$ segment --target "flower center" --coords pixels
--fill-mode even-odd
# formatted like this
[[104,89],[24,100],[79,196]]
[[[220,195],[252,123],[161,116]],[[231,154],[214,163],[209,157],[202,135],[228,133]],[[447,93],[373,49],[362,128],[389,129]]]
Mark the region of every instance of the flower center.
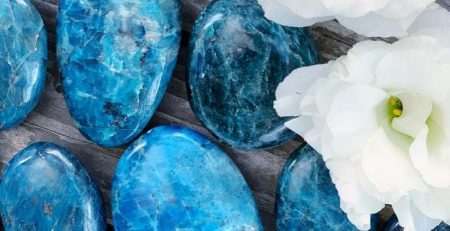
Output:
[[391,96],[388,101],[389,107],[389,111],[394,118],[399,117],[402,115],[403,111],[403,106],[402,102],[398,97],[392,96]]

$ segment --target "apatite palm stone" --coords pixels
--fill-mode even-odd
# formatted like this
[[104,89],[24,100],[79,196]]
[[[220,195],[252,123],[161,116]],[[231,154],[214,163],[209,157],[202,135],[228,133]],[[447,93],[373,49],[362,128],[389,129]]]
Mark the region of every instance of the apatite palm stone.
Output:
[[[279,180],[276,211],[276,224],[277,230],[289,231],[300,230],[343,230],[347,231],[358,230],[348,219],[345,213],[341,210],[339,197],[336,189],[330,178],[329,171],[326,167],[321,155],[308,145],[302,145],[292,156],[287,162],[283,170]],[[377,218],[375,214],[372,218],[372,230],[376,230]]]
[[1,0],[0,3],[0,131],[14,127],[24,120],[37,104],[42,92],[45,81],[47,58],[47,36],[42,19],[36,9],[29,0]]
[[293,139],[296,135],[283,125],[290,118],[280,118],[273,108],[273,103],[277,86],[293,69],[318,63],[318,56],[312,39],[306,29],[284,27],[274,23],[265,18],[263,10],[258,4],[256,0],[219,0],[214,2],[205,9],[197,20],[191,37],[189,53],[189,83],[191,102],[193,108],[200,121],[214,134],[223,141],[236,148],[246,150],[262,149],[274,147]]
[[142,132],[151,118],[160,102],[167,87],[176,63],[180,40],[180,29],[179,0],[61,0],[59,4],[57,35],[58,59],[62,73],[63,87],[68,108],[80,131],[89,139],[102,146],[111,147],[121,146],[129,142]]
[[262,230],[258,212],[251,192],[239,170],[223,151],[215,144],[199,133],[186,128],[175,126],[161,126],[153,129],[138,139],[125,151],[118,164],[113,181],[112,194],[113,224],[116,230],[154,231],[187,230]]
[[5,230],[39,230],[102,231],[106,228],[100,193],[84,168],[75,157],[59,146],[47,143],[36,143],[29,146],[17,154],[9,163],[4,171],[0,186],[0,212]]
[[[384,226],[382,230],[383,231],[402,231],[404,230],[402,226],[400,226],[398,219],[396,215],[393,215],[387,222]],[[450,226],[444,223],[442,223],[435,228],[431,230],[433,231],[450,231]]]

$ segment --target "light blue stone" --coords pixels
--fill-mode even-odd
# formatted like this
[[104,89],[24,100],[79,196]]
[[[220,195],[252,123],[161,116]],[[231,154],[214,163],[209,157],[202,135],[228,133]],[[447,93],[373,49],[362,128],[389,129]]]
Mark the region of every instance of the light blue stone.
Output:
[[[405,230],[400,226],[397,216],[396,218],[396,215],[393,215],[384,226],[382,230],[385,231],[401,231]],[[441,223],[441,224],[432,230],[433,231],[450,231],[450,226],[444,223]]]
[[[336,189],[330,178],[329,171],[326,167],[321,155],[308,145],[305,144],[297,150],[287,162],[282,172],[279,182],[277,198],[276,226],[278,230],[282,231],[307,230],[343,230],[347,231],[358,230],[348,219],[345,213],[341,210],[339,197]],[[377,222],[377,217],[375,214],[372,218],[372,230],[376,230]]]
[[38,231],[51,230],[60,231],[64,230],[77,231],[100,231],[106,228],[100,193],[84,168],[75,157],[59,146],[47,143],[36,143],[29,146],[17,154],[9,163],[4,171],[0,186],[0,212],[5,229],[13,231]]
[[42,92],[45,81],[47,58],[47,36],[42,19],[36,9],[29,0],[1,0],[0,3],[0,106],[0,131],[16,126],[24,120],[37,104]]
[[162,126],[153,129],[134,142],[124,153],[118,164],[113,181],[112,194],[113,224],[116,230],[154,231],[185,230],[202,230],[206,231],[215,230],[262,230],[258,212],[251,192],[239,170],[223,150],[202,135],[190,129],[174,126]]
[[274,23],[265,18],[263,10],[258,4],[256,0],[216,0],[201,13],[195,24],[190,43],[189,56],[189,85],[192,106],[199,120],[214,134],[221,140],[238,149],[250,150],[271,148],[277,146],[293,139],[296,135],[287,129],[283,124],[291,118],[282,118],[278,116],[273,108],[273,103],[277,86],[293,69],[318,63],[318,55],[313,40],[306,29],[284,27]]
[[124,145],[132,140],[143,131],[156,109],[162,98],[171,77],[176,61],[180,40],[180,30],[179,0],[100,0],[61,0],[59,4],[57,35],[58,58],[62,75],[63,84],[66,101],[70,112],[82,134],[94,142],[102,146],[113,147]]

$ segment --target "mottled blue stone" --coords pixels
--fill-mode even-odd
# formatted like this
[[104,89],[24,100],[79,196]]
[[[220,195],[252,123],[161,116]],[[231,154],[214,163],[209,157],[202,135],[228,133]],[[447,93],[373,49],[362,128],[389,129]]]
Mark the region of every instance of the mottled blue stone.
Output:
[[5,169],[0,185],[0,212],[4,227],[8,230],[16,230],[41,231],[45,230],[100,231],[106,228],[100,193],[84,168],[75,157],[59,146],[47,143],[36,143],[29,146],[17,154],[9,163]]
[[34,109],[41,95],[45,81],[47,58],[47,36],[42,19],[35,7],[31,4],[29,0],[1,0],[0,3],[0,131],[16,126],[25,119],[30,112]]
[[[393,215],[384,226],[382,230],[385,231],[401,231],[405,230],[400,226],[397,216],[396,218],[396,215]],[[433,231],[450,231],[450,226],[444,223],[441,223],[441,224],[432,230]]]
[[112,196],[113,222],[116,230],[156,230],[160,231],[171,230],[262,230],[258,212],[251,192],[239,170],[222,149],[202,135],[190,129],[174,126],[162,126],[153,129],[134,142],[124,153],[118,164],[113,181]]
[[[330,178],[329,171],[326,167],[321,155],[308,145],[302,145],[292,156],[287,162],[280,177],[279,182],[277,198],[276,217],[276,224],[277,230],[289,231],[300,230],[343,230],[347,231],[358,230],[348,219],[345,213],[341,210],[339,197],[336,189]],[[377,218],[375,214],[372,218],[372,230],[376,230]]]
[[63,84],[66,101],[70,112],[82,134],[94,142],[102,146],[113,147],[124,145],[141,133],[154,113],[164,94],[176,63],[180,40],[180,29],[179,0],[119,0],[61,0],[59,5],[57,35],[58,58],[63,77]]
[[293,139],[296,135],[283,125],[289,118],[279,118],[273,108],[273,103],[277,86],[291,71],[299,67],[315,64],[319,61],[313,40],[306,29],[283,27],[266,19],[262,9],[255,0],[218,0],[209,5],[202,13],[196,22],[190,43],[189,56],[189,86],[191,93],[191,104],[199,120],[214,134],[223,141],[236,148],[246,150],[263,149],[277,146]]

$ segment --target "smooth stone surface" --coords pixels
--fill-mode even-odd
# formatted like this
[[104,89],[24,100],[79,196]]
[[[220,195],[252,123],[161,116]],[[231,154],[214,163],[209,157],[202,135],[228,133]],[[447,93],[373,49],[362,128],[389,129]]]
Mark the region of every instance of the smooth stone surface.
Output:
[[273,103],[277,86],[291,71],[299,67],[318,63],[318,55],[313,41],[306,29],[282,27],[266,19],[262,9],[255,0],[218,0],[209,5],[198,18],[191,37],[189,53],[189,86],[191,93],[191,104],[199,120],[214,134],[223,141],[236,148],[245,150],[264,149],[277,146],[293,139],[295,134],[282,125],[290,118],[279,118],[273,108]]
[[58,58],[63,77],[64,93],[69,110],[79,129],[87,138],[102,146],[113,147],[124,145],[134,139],[146,126],[161,100],[166,89],[176,62],[180,41],[180,30],[179,0],[161,0],[157,1],[139,0],[60,0],[57,28],[57,37]]
[[[385,231],[401,231],[405,230],[400,226],[397,216],[396,218],[396,215],[393,215],[384,226],[382,230]],[[450,231],[450,226],[444,223],[441,223],[441,224],[432,230],[433,231]]]
[[36,9],[29,0],[2,0],[0,3],[0,106],[0,131],[11,128],[21,123],[34,108],[38,102],[42,92],[45,82],[47,59],[47,35],[41,17]]
[[4,171],[3,178],[0,184],[0,212],[5,230],[20,230],[35,231],[48,230],[95,231],[105,230],[106,226],[100,193],[84,168],[75,157],[59,146],[47,143],[36,143],[29,146],[17,154],[9,163]]
[[[276,217],[276,224],[277,230],[283,231],[298,230],[346,230],[344,231],[358,230],[348,219],[346,215],[340,208],[340,200],[336,189],[330,178],[329,171],[326,167],[321,155],[308,145],[305,144],[297,150],[286,163],[279,180],[279,184],[277,196]],[[375,214],[372,218],[372,230],[376,230],[377,222],[377,217]]]
[[175,126],[162,126],[153,129],[142,136],[129,147],[122,156],[118,164],[113,181],[112,196],[113,222],[116,230],[161,230],[262,230],[259,215],[251,192],[239,170],[223,150],[202,135],[187,128]]

